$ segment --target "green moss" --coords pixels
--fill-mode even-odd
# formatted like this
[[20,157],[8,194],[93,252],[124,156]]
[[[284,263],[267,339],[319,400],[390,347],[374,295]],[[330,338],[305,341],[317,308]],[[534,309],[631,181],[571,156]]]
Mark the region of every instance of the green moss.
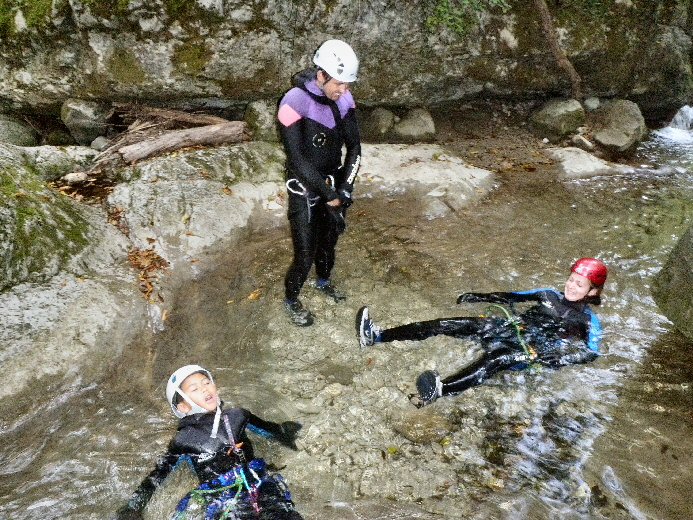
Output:
[[64,264],[75,254],[82,250],[88,243],[89,224],[68,198],[49,189],[29,171],[21,171],[14,169],[0,170],[0,192],[3,202],[3,239],[9,243],[10,247],[4,257],[0,259],[2,272],[8,275],[4,282],[6,286],[42,273],[48,267],[54,269]]
[[459,37],[464,37],[478,22],[479,17],[483,12],[500,7],[504,12],[511,8],[506,0],[427,0],[424,4],[424,8],[426,13],[425,26],[430,32],[434,32],[441,27],[447,28]]
[[14,9],[13,9],[15,2],[12,0],[0,0],[0,36],[5,37],[9,37],[14,31]]
[[103,18],[110,18],[116,15],[126,13],[129,4],[129,0],[82,0],[82,3],[89,8],[92,13]]
[[107,67],[112,77],[120,83],[126,84],[137,85],[145,81],[146,72],[141,64],[133,54],[127,50],[120,48],[115,51],[108,61]]
[[172,18],[183,22],[187,22],[193,20],[197,20],[202,22],[207,26],[222,21],[224,18],[214,11],[202,8],[197,2],[190,0],[164,0],[164,5],[168,15]]
[[24,3],[24,13],[28,28],[29,27],[39,27],[43,26],[49,22],[52,9],[52,0],[32,0]]
[[196,75],[204,72],[206,66],[213,54],[211,50],[207,47],[203,41],[188,41],[177,47],[172,58],[172,62],[177,71],[185,74]]

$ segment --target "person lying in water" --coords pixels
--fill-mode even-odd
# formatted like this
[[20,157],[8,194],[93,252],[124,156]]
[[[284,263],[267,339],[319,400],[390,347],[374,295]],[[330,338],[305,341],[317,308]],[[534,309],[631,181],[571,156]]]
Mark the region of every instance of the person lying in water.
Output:
[[[456,394],[477,385],[502,370],[524,368],[535,362],[550,367],[589,362],[598,356],[601,337],[601,323],[589,306],[601,304],[601,295],[607,276],[607,267],[602,261],[594,258],[581,258],[573,264],[563,293],[553,289],[538,289],[520,292],[468,293],[460,294],[456,303],[470,303],[485,302],[491,304],[488,308],[504,313],[506,317],[456,317],[411,323],[384,330],[372,321],[368,307],[362,307],[356,315],[356,330],[362,347],[398,340],[422,340],[437,335],[474,339],[481,344],[483,353],[479,359],[442,380],[438,372],[431,370],[420,373],[416,385],[421,404],[429,404],[441,396]],[[538,302],[517,316],[512,316],[503,305],[512,306],[517,302]]]
[[246,428],[268,438],[272,438],[296,451],[295,437],[302,425],[295,422],[274,423],[260,418],[243,408],[224,408],[211,373],[198,365],[187,365],[175,371],[167,381],[166,398],[173,412],[180,420],[177,433],[170,443],[168,451],[155,468],[143,481],[125,506],[116,513],[117,520],[142,518],[142,513],[154,492],[179,463],[191,463],[202,485],[180,501],[175,518],[185,518],[185,511],[190,506],[205,510],[205,519],[227,518],[252,519],[301,520],[301,516],[295,509],[287,488],[280,475],[269,473],[263,460],[254,458],[253,447],[246,433]]

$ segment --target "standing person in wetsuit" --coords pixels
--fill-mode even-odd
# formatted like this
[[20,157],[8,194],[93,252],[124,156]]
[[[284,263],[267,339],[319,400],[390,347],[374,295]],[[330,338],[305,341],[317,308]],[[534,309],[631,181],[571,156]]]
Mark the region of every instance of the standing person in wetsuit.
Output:
[[160,459],[155,468],[142,482],[125,506],[116,513],[116,520],[141,520],[144,509],[155,491],[178,464],[190,463],[202,485],[185,497],[178,506],[178,511],[182,516],[189,506],[205,509],[205,519],[222,518],[276,520],[301,520],[301,515],[295,509],[281,475],[268,473],[264,460],[254,458],[253,447],[246,433],[246,428],[266,438],[271,438],[296,451],[295,436],[302,425],[290,421],[279,424],[261,419],[244,408],[224,408],[210,372],[198,365],[187,365],[175,371],[168,380],[166,396],[173,412],[180,420],[177,433],[169,444],[168,452]]
[[[521,292],[467,293],[460,294],[456,303],[470,303],[485,302],[491,304],[489,308],[501,311],[507,317],[456,317],[411,323],[383,330],[370,319],[368,307],[363,307],[358,311],[356,321],[357,334],[362,347],[398,340],[422,340],[439,334],[460,338],[469,338],[480,342],[483,352],[480,358],[456,373],[441,380],[437,371],[424,371],[417,379],[416,385],[422,404],[427,404],[444,395],[456,394],[481,383],[499,371],[527,367],[532,362],[551,367],[588,362],[598,356],[601,337],[601,323],[588,304],[599,305],[601,292],[607,277],[607,266],[596,258],[581,258],[573,264],[563,293],[553,289],[538,289]],[[530,301],[538,303],[514,317],[501,306]]]
[[[280,102],[277,116],[281,135],[287,158],[288,217],[293,241],[293,260],[285,278],[285,307],[291,321],[298,326],[310,326],[313,322],[313,314],[299,301],[299,294],[314,262],[317,276],[316,288],[335,301],[345,300],[345,295],[330,282],[330,274],[335,262],[335,250],[338,238],[345,228],[346,209],[351,205],[353,185],[359,168],[361,152],[360,134],[355,112],[355,103],[348,86],[357,79],[358,60],[352,48],[342,40],[328,40],[319,47],[313,58],[314,67],[297,74],[294,79],[295,87],[288,91]],[[346,146],[346,155],[342,163],[342,146]]]

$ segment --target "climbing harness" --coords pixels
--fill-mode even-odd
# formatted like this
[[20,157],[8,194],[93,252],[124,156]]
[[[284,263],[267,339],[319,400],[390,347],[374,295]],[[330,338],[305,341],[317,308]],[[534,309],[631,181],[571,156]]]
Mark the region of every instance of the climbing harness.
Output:
[[[297,178],[292,178],[286,181],[286,187],[289,192],[299,196],[305,198],[308,212],[308,222],[311,222],[312,214],[312,208],[317,204],[320,199],[320,195],[313,195]],[[325,180],[326,184],[333,190],[335,190],[335,180],[333,175],[328,175]]]
[[[254,459],[247,463],[242,447],[243,443],[237,443],[229,423],[228,417],[224,415],[223,420],[230,444],[229,455],[234,454],[239,462],[230,470],[209,481],[204,483],[186,495],[178,504],[172,520],[183,520],[188,518],[187,512],[193,514],[204,509],[204,520],[234,520],[248,517],[247,505],[252,509],[254,518],[261,512],[259,501],[260,489],[263,484],[271,482],[275,485],[280,495],[280,499],[291,504],[291,495],[281,475],[266,475],[267,466],[263,459]],[[289,506],[285,504],[276,504],[288,510]]]
[[500,310],[505,316],[507,320],[514,328],[519,342],[528,358],[530,362],[535,360],[537,357],[537,351],[529,345],[527,343],[524,339],[522,333],[521,324],[518,318],[514,316],[503,306],[496,304],[490,304],[486,310],[486,314],[492,314],[493,310],[496,309]]

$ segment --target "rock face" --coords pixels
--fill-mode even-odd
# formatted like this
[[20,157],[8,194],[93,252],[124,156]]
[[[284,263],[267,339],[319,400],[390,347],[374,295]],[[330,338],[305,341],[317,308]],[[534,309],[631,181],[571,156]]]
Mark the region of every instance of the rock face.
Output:
[[104,134],[107,126],[106,121],[110,113],[110,106],[103,103],[92,102],[75,99],[68,99],[62,105],[60,117],[77,143],[83,145],[88,145],[95,139]]
[[30,127],[16,118],[9,116],[0,114],[0,143],[5,143],[20,146],[35,146],[38,142],[36,132]]
[[[43,400],[57,398],[103,376],[139,332],[148,326],[157,331],[163,326],[171,297],[148,300],[140,294],[142,278],[128,263],[129,254],[150,250],[168,261],[167,275],[156,282],[158,295],[174,289],[177,282],[195,276],[197,263],[212,247],[233,245],[250,225],[271,226],[286,224],[284,201],[284,154],[280,144],[255,141],[237,145],[200,150],[190,150],[142,161],[117,173],[118,183],[105,202],[107,212],[73,200],[47,187],[46,182],[60,177],[77,178],[74,172],[94,158],[95,151],[85,147],[47,147],[25,148],[0,144],[0,310],[0,370],[12,375],[12,383],[0,391],[0,407],[0,426],[4,428],[14,406],[31,413],[45,402],[33,398],[40,389]],[[367,189],[401,189],[405,180],[432,189],[429,198],[449,210],[463,206],[492,188],[492,173],[466,165],[460,158],[448,155],[440,146],[363,145],[364,166],[358,180]],[[371,182],[378,177],[378,188]]]
[[693,227],[691,227],[681,238],[670,254],[669,259],[654,280],[652,290],[655,301],[662,311],[686,337],[693,341]]
[[[0,207],[0,290],[24,281],[46,281],[66,265],[74,255],[82,251],[89,241],[90,228],[89,217],[74,204],[72,200],[48,189],[44,184],[35,161],[31,161],[21,148],[8,145],[0,146],[0,193],[2,197]],[[61,159],[57,158],[43,160],[55,164]]]
[[[276,100],[289,86],[290,75],[306,66],[320,42],[332,36],[351,41],[361,61],[360,81],[354,86],[357,102],[369,105],[428,106],[482,95],[487,98],[567,95],[570,83],[553,61],[531,2],[513,2],[505,13],[498,9],[485,10],[462,37],[440,23],[432,2],[375,2],[278,0],[274,2],[138,0],[115,2],[108,0],[58,0],[51,2],[5,2],[0,5],[0,111],[24,109],[57,113],[65,99],[76,98],[95,102],[128,99],[182,103],[197,100],[199,106],[244,105],[255,100]],[[562,44],[582,78],[586,96],[634,98],[646,113],[663,113],[681,106],[693,94],[693,75],[690,62],[691,48],[690,2],[681,0],[642,2],[574,2],[550,3]]]

